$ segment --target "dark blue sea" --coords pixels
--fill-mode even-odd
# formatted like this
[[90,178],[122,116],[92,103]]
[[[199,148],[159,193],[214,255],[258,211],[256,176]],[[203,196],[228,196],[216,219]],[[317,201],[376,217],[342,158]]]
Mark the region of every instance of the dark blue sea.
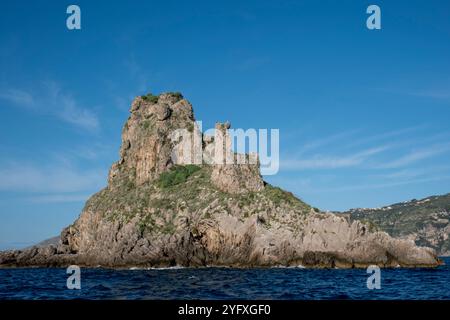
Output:
[[51,268],[34,268],[0,269],[0,300],[11,299],[178,299],[310,299],[318,300],[323,299],[450,299],[450,258],[444,258],[446,265],[436,268],[400,269],[381,269],[381,289],[368,290],[366,282],[369,276],[364,269],[338,269],[328,270],[295,268],[245,269],[222,268],[123,270],[95,269],[81,269],[81,290],[68,290],[66,284],[68,276],[65,269]]

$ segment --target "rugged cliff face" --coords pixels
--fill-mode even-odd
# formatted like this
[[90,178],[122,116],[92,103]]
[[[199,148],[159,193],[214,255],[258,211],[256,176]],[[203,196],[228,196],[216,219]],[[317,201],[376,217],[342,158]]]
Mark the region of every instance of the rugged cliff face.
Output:
[[[140,266],[144,267],[167,266],[254,266],[301,265],[315,267],[361,267],[373,264],[381,266],[434,266],[440,263],[432,249],[417,246],[411,241],[393,239],[385,232],[370,232],[368,226],[357,221],[350,222],[345,217],[317,212],[290,193],[265,183],[260,176],[258,161],[247,164],[205,163],[193,161],[197,156],[183,146],[189,145],[199,147],[212,157],[217,157],[217,150],[226,149],[229,145],[227,134],[230,124],[217,124],[216,128],[223,138],[203,136],[195,124],[192,105],[179,94],[168,93],[157,96],[138,97],[132,103],[130,116],[123,129],[119,161],[112,165],[107,187],[94,195],[88,200],[79,218],[71,225],[64,229],[58,246],[37,247],[23,251],[4,252],[0,254],[0,265],[7,266],[39,265],[44,266],[62,266],[73,264],[92,266],[119,267]],[[173,132],[181,128],[197,137],[190,140],[183,136],[174,138]],[[232,153],[231,157],[243,157]]]
[[413,241],[418,245],[434,248],[440,256],[450,256],[450,194],[438,196],[432,196],[419,200],[415,199],[395,204],[380,208],[363,208],[353,209],[343,213],[352,220],[358,220],[363,221],[370,225],[373,229],[385,231],[392,236]]

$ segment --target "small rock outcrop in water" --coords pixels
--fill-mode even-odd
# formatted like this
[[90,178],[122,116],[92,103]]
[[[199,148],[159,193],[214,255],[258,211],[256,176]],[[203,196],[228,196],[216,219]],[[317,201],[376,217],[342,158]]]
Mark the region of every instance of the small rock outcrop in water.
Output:
[[[362,267],[373,264],[381,266],[434,266],[441,263],[432,249],[417,246],[411,241],[393,239],[385,232],[370,232],[367,226],[358,221],[349,222],[345,217],[317,212],[290,193],[262,182],[257,159],[254,163],[232,165],[221,163],[193,165],[189,163],[193,155],[181,147],[189,141],[175,141],[171,136],[175,129],[184,129],[201,137],[194,145],[200,143],[206,154],[221,143],[226,149],[228,142],[226,135],[229,124],[217,124],[216,128],[226,134],[223,141],[202,135],[195,122],[192,105],[179,94],[168,93],[157,96],[138,97],[132,103],[130,116],[123,129],[119,160],[110,169],[107,187],[94,195],[88,200],[79,218],[62,231],[59,244],[33,248],[22,251],[11,251],[0,253],[0,266],[65,266],[71,264],[87,266],[123,267],[136,266],[148,267],[165,266],[250,266],[303,265],[313,267]],[[231,154],[235,157],[244,155]]]

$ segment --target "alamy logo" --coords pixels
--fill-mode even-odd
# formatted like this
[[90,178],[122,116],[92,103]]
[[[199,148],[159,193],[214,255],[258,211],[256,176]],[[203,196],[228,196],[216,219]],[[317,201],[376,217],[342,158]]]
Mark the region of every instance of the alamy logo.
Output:
[[75,265],[72,265],[67,268],[66,273],[70,275],[67,280],[66,284],[67,288],[71,290],[75,289],[80,290],[81,288],[81,274],[80,267]]
[[260,164],[261,175],[275,175],[279,169],[279,129],[270,129],[270,139],[268,129],[230,129],[229,123],[221,124],[217,124],[215,129],[208,129],[202,135],[202,121],[197,121],[192,130],[184,129],[177,129],[173,131],[170,138],[174,146],[172,153],[172,159],[173,163],[182,164],[194,164],[199,165],[204,164],[219,165],[248,164],[255,165]]
[[71,15],[67,18],[66,23],[66,25],[69,30],[80,30],[81,28],[81,10],[79,6],[77,5],[69,5],[67,8],[66,13]]
[[375,5],[371,5],[367,8],[366,13],[368,14],[372,14],[367,18],[366,25],[369,30],[371,30],[377,29],[377,30],[381,29],[381,10],[379,6]]
[[381,289],[381,271],[379,267],[375,265],[372,265],[368,267],[366,272],[371,275],[368,277],[367,282],[367,288],[370,290],[377,289]]
[[[66,25],[69,30],[81,30],[81,8],[77,5],[69,5],[67,8],[66,13],[71,15],[66,19]],[[366,25],[369,30],[381,30],[381,8],[377,5],[369,5],[367,8],[366,13],[371,15],[366,19]]]

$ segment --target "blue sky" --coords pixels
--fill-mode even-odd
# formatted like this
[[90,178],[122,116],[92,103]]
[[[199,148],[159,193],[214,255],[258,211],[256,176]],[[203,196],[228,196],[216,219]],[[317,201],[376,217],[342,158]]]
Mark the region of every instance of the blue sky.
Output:
[[[55,235],[78,216],[87,197],[104,186],[110,164],[118,158],[121,128],[128,115],[129,105],[134,96],[149,92],[180,91],[192,102],[198,120],[202,120],[204,129],[219,121],[229,120],[235,128],[280,128],[281,171],[265,180],[291,191],[312,205],[327,210],[342,210],[354,207],[375,207],[409,199],[450,192],[450,40],[450,5],[448,1],[312,1],[194,1],[76,1],[82,12],[82,30],[70,31],[66,28],[66,8],[73,2],[59,1],[16,1],[3,4],[0,13],[0,210],[0,248],[20,247]],[[380,5],[382,13],[382,30],[369,31],[366,27],[366,7],[371,4]]]

